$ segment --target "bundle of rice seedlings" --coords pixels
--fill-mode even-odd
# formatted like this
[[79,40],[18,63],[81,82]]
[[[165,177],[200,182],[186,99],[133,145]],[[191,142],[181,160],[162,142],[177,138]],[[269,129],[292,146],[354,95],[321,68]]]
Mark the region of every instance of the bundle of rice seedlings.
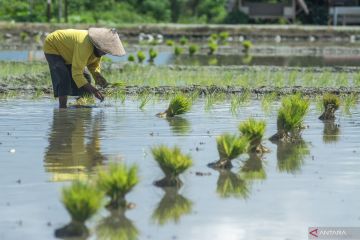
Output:
[[248,184],[249,183],[242,179],[241,180],[240,176],[228,170],[220,170],[219,172],[220,174],[217,183],[217,192],[219,196],[223,198],[236,197],[245,199],[249,197],[249,192],[250,192]]
[[190,45],[189,48],[189,55],[192,56],[196,53],[197,53],[198,49],[198,46],[194,45]]
[[114,163],[110,163],[107,169],[102,168],[98,171],[97,178],[97,183],[100,189],[105,192],[106,195],[110,198],[110,202],[107,206],[115,209],[119,207],[126,207],[126,202],[125,198],[126,194],[130,192],[139,181],[138,176],[138,168],[135,164],[129,167],[122,163],[118,164]]
[[228,169],[232,168],[232,164],[231,161],[236,158],[241,154],[247,151],[249,144],[249,140],[245,137],[240,137],[236,135],[232,135],[227,133],[217,137],[216,142],[217,140],[217,147],[220,158],[217,162],[211,163],[208,166],[213,168]]
[[266,126],[266,125],[265,121],[258,121],[252,118],[250,118],[245,121],[241,123],[240,122],[239,129],[240,131],[243,136],[247,138],[250,142],[249,151],[251,152],[255,152],[259,153],[268,152],[268,149],[263,146],[262,144],[262,140],[265,132]]
[[339,109],[340,103],[340,98],[334,94],[326,93],[323,97],[323,102],[324,110],[323,114],[318,118],[321,120],[334,120],[335,118],[335,111]]
[[192,164],[192,160],[190,155],[186,155],[182,154],[180,149],[176,145],[174,148],[170,148],[164,145],[160,145],[151,149],[153,157],[158,164],[165,175],[163,179],[155,182],[155,185],[161,187],[181,187],[182,183],[180,179],[179,180],[179,175],[189,168]]
[[149,61],[152,62],[154,61],[158,54],[158,52],[152,48],[150,48],[149,51]]
[[172,98],[169,105],[167,110],[164,112],[156,114],[158,115],[156,116],[165,118],[169,117],[173,117],[178,115],[183,114],[187,112],[191,109],[192,103],[191,98],[189,98],[183,95],[179,94],[178,94]]
[[88,235],[88,230],[85,225],[85,221],[92,217],[100,208],[102,204],[103,196],[102,192],[98,190],[95,186],[93,186],[88,183],[79,181],[75,181],[69,186],[63,188],[62,193],[62,202],[71,217],[71,223],[55,231],[55,237],[79,237]]
[[174,52],[175,56],[178,56],[182,54],[183,53],[183,49],[181,47],[175,46],[174,48]]
[[193,203],[189,200],[177,192],[177,190],[167,189],[165,194],[159,203],[157,207],[152,215],[152,219],[159,225],[163,225],[171,221],[175,223],[179,222],[181,217],[185,215],[190,214],[192,210]]
[[308,110],[309,106],[309,101],[301,96],[302,95],[297,94],[297,95],[288,96],[283,98],[281,107],[279,110],[277,120],[277,133],[270,138],[270,140],[275,142],[279,141],[290,142],[297,141],[301,136],[301,131],[303,128],[303,121]]
[[137,54],[138,62],[141,63],[146,59],[146,56],[144,52],[140,51],[138,51]]

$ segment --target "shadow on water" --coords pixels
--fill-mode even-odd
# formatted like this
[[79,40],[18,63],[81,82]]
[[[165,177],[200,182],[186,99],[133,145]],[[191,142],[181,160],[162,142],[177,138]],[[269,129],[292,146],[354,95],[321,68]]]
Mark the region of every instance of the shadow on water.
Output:
[[243,179],[237,174],[229,170],[219,170],[219,176],[217,182],[217,190],[216,190],[219,196],[223,198],[235,197],[245,199],[249,198],[250,193],[250,189],[249,182]]
[[46,171],[52,173],[52,181],[64,181],[87,178],[88,175],[92,170],[96,166],[103,163],[106,158],[101,152],[100,143],[100,136],[102,116],[102,112],[98,112],[95,116],[92,116],[92,108],[82,108],[84,109],[70,110],[54,110],[53,115],[53,121],[49,135],[49,145],[45,153],[44,160],[44,166]]
[[326,144],[331,143],[335,143],[339,141],[340,137],[340,129],[339,124],[337,124],[333,121],[324,121],[323,138],[323,142]]
[[309,147],[307,143],[301,139],[299,141],[295,143],[291,143],[279,142],[277,145],[277,167],[280,172],[285,172],[295,174],[295,173],[299,173],[301,170],[302,165],[304,164],[304,158],[311,154],[310,153]]
[[96,233],[97,239],[118,240],[134,240],[138,239],[139,232],[137,228],[131,220],[126,217],[124,208],[123,209],[115,210],[110,211],[111,215],[103,219],[99,223],[96,228]]
[[166,118],[172,131],[175,135],[183,135],[189,133],[191,130],[191,126],[190,122],[186,119],[181,117],[176,116],[171,118]]
[[264,168],[263,158],[255,153],[250,153],[248,158],[244,163],[240,171],[240,176],[245,180],[265,180],[267,176],[266,177],[266,172]]
[[164,225],[169,222],[179,223],[181,217],[185,215],[190,214],[192,210],[193,203],[182,195],[178,193],[178,189],[174,187],[168,187],[164,188],[165,194],[157,206],[152,215],[153,221],[159,225]]

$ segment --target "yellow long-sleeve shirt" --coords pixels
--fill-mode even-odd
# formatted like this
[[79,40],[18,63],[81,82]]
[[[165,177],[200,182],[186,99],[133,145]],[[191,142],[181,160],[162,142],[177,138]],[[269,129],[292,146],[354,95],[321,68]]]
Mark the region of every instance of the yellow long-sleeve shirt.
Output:
[[100,64],[101,58],[96,57],[93,52],[94,47],[89,38],[88,31],[86,30],[67,29],[65,30],[58,30],[50,34],[46,37],[45,42],[43,47],[44,53],[51,54],[60,55],[64,59],[66,64],[72,64],[72,76],[78,88],[84,86],[87,82],[83,75],[83,71],[86,66],[94,77],[94,73],[100,73]]

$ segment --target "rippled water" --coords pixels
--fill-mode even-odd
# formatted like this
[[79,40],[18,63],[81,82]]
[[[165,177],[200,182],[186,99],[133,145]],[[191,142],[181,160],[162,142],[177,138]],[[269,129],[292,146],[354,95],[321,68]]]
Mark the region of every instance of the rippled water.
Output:
[[[57,102],[44,99],[39,101],[21,100],[0,100],[0,213],[0,239],[45,239],[53,239],[54,230],[68,223],[70,219],[59,200],[61,187],[69,183],[71,179],[92,177],[96,164],[106,164],[110,161],[123,161],[139,164],[141,181],[126,198],[137,206],[120,217],[111,216],[105,209],[87,223],[91,231],[91,239],[100,238],[104,232],[123,233],[129,237],[146,239],[306,239],[308,226],[358,226],[360,222],[360,172],[360,104],[351,110],[352,115],[338,113],[336,123],[326,125],[317,119],[320,114],[313,105],[305,123],[309,126],[303,133],[303,143],[296,145],[276,145],[266,140],[264,144],[272,151],[261,159],[244,155],[238,159],[232,172],[216,172],[205,165],[218,159],[215,137],[224,132],[236,132],[238,123],[250,116],[267,119],[266,137],[270,137],[276,130],[276,115],[277,103],[270,114],[265,114],[262,110],[260,101],[253,99],[249,105],[242,106],[237,117],[231,114],[228,103],[216,105],[209,111],[204,111],[204,101],[196,102],[191,112],[176,120],[169,121],[154,116],[166,108],[167,102],[150,103],[143,112],[137,108],[139,103],[128,100],[124,105],[114,102],[94,108],[57,110]],[[153,181],[160,179],[163,175],[150,154],[150,148],[158,144],[179,145],[184,152],[192,154],[194,166],[181,177],[185,185],[178,191],[165,191],[152,185]],[[212,173],[208,176],[197,176],[195,172]],[[115,219],[119,225],[113,227]]]

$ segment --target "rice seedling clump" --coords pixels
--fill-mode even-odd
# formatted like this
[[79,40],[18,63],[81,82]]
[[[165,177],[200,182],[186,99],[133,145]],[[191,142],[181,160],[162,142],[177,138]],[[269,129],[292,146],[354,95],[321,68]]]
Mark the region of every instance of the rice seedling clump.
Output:
[[158,113],[157,116],[162,117],[173,117],[178,115],[183,114],[187,112],[191,109],[192,103],[191,98],[189,98],[183,95],[182,95],[179,94],[174,97],[171,100],[167,110],[166,111],[162,113]]
[[266,125],[265,121],[257,121],[253,118],[249,118],[249,119],[245,121],[239,125],[239,129],[241,133],[244,137],[248,138],[250,142],[249,151],[261,153],[269,151],[261,144],[265,131],[266,127]]
[[55,231],[55,236],[60,237],[64,237],[85,236],[89,233],[85,225],[85,221],[92,217],[100,208],[102,204],[103,196],[102,192],[98,190],[95,186],[91,185],[88,183],[79,181],[75,181],[69,186],[63,188],[62,193],[62,202],[71,217],[71,223]]
[[163,179],[155,182],[155,185],[162,187],[181,187],[182,183],[178,176],[186,170],[192,165],[192,160],[190,155],[186,155],[182,153],[180,149],[176,145],[173,149],[163,145],[161,145],[151,149],[153,157],[158,164],[165,175]]
[[135,164],[129,167],[123,164],[110,163],[107,170],[103,168],[99,170],[97,177],[97,183],[100,189],[105,192],[106,196],[110,197],[110,203],[107,205],[112,208],[124,207],[126,206],[125,195],[130,192],[139,181],[138,176],[138,168]]
[[249,144],[249,140],[245,137],[240,137],[236,135],[232,135],[227,133],[220,136],[216,139],[217,143],[217,147],[220,158],[217,162],[211,163],[207,166],[214,168],[221,169],[228,169],[232,168],[232,164],[231,161],[236,158],[241,154],[247,151]]
[[298,140],[301,136],[301,131],[303,128],[303,121],[308,110],[309,106],[309,101],[301,96],[302,95],[297,94],[297,95],[288,96],[283,98],[281,107],[278,112],[277,123],[277,133],[270,138],[271,141],[279,141],[290,142]]
[[335,111],[338,110],[338,109],[340,105],[340,98],[334,94],[326,93],[323,97],[323,104],[324,110],[323,114],[318,118],[321,120],[334,120],[335,118]]

